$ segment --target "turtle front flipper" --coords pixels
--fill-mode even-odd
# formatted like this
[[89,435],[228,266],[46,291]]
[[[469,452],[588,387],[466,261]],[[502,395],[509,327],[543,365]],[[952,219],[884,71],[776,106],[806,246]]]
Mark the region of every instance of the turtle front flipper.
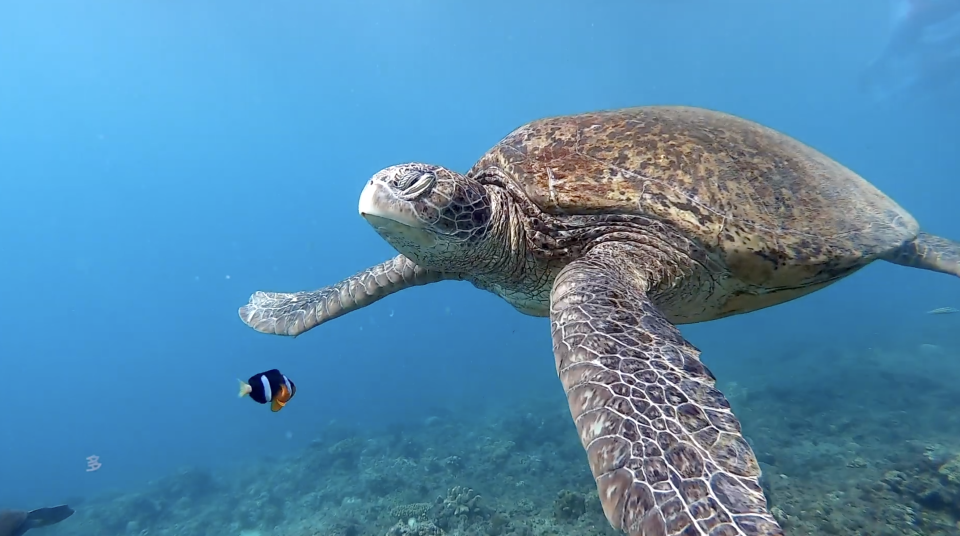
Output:
[[244,323],[259,332],[281,335],[296,336],[327,321],[368,305],[393,293],[410,287],[432,283],[445,279],[444,274],[423,269],[405,256],[401,255],[360,272],[334,285],[315,290],[292,293],[282,293],[258,291],[251,296],[248,304],[239,308],[238,313]]
[[783,536],[783,531],[769,512],[759,481],[761,472],[755,455],[741,433],[740,425],[723,394],[714,388],[715,378],[699,359],[699,353],[661,313],[646,295],[645,266],[631,260],[630,251],[613,251],[599,246],[564,268],[553,283],[550,318],[557,369],[596,483],[604,512],[612,526],[634,536],[708,535]]
[[948,274],[960,276],[960,243],[940,236],[920,232],[916,238],[908,242],[888,255],[884,259],[895,264]]

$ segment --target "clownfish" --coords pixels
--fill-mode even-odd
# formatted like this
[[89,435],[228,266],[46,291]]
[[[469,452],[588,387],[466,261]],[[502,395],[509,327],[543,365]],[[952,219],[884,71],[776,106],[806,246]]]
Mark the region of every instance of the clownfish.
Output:
[[272,412],[279,412],[296,393],[296,385],[276,368],[251,376],[247,382],[238,379],[240,385],[238,397],[248,396],[255,401],[261,404],[270,403]]

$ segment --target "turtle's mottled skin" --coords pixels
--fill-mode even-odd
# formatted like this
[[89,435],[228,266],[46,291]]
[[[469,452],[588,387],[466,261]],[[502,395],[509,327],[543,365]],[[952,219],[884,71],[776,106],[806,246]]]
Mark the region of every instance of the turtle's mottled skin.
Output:
[[239,313],[244,322],[258,331],[293,336],[404,288],[445,280],[465,280],[501,296],[524,314],[550,317],[557,369],[609,522],[632,536],[767,536],[784,534],[769,512],[759,484],[760,469],[737,419],[695,349],[674,326],[748,312],[788,301],[825,287],[877,259],[960,276],[960,244],[921,232],[914,217],[853,172],[810,147],[766,127],[727,114],[686,107],[646,107],[541,119],[520,127],[491,149],[465,176],[438,166],[416,163],[394,166],[376,173],[361,193],[359,212],[401,255],[327,288],[299,293],[255,293]]

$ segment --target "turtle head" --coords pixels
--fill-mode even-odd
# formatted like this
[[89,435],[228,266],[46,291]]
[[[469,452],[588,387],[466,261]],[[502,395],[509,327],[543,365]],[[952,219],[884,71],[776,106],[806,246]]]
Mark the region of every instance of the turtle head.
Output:
[[375,229],[378,233],[398,251],[425,268],[441,271],[455,271],[467,268],[476,262],[476,254],[490,236],[492,226],[493,208],[486,188],[480,183],[456,172],[437,166],[418,163],[410,163],[389,167],[375,174],[363,189],[359,202],[359,212]]

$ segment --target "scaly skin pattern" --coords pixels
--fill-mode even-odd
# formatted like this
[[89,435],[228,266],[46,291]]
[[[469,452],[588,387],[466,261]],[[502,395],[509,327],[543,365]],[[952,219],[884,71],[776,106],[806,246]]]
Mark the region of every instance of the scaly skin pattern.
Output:
[[244,322],[258,331],[293,336],[405,288],[448,279],[466,280],[501,297],[522,313],[550,317],[557,368],[610,524],[634,536],[771,536],[783,533],[768,511],[759,483],[760,469],[733,413],[695,349],[674,325],[709,320],[772,306],[826,287],[877,259],[957,275],[960,247],[956,242],[920,232],[914,217],[856,174],[813,149],[778,132],[734,116],[694,108],[648,107],[543,119],[518,128],[495,146],[466,174],[424,163],[396,164],[373,175],[360,195],[358,212],[401,255],[327,288],[290,294],[256,292],[239,313]]
[[555,280],[551,305],[551,325],[557,369],[596,483],[603,508],[610,524],[632,536],[712,535],[768,536],[784,534],[768,510],[759,482],[760,468],[724,395],[714,388],[715,378],[699,359],[700,352],[685,340],[645,294],[645,282],[636,276],[644,269],[635,265],[639,252],[621,244],[604,244],[566,266]]
[[432,283],[445,278],[442,274],[421,268],[402,254],[392,259],[362,271],[334,285],[317,290],[292,293],[267,292],[259,291],[253,294],[248,303],[239,309],[239,314],[244,323],[259,332],[281,335],[295,336],[323,323],[370,304],[390,294],[409,287]]

